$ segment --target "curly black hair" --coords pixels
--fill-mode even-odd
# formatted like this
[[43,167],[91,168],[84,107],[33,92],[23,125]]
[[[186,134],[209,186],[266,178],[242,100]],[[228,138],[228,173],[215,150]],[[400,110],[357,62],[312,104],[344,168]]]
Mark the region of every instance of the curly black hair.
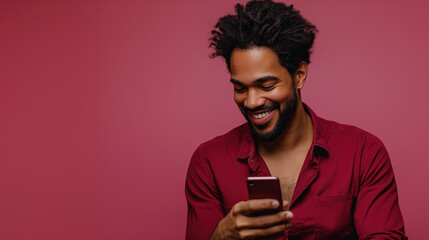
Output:
[[227,15],[220,18],[211,33],[210,43],[210,47],[214,49],[214,53],[212,53],[212,58],[219,56],[224,58],[230,72],[230,57],[233,50],[237,48],[242,49],[248,49],[254,47],[268,47],[277,53],[281,64],[292,74],[296,71],[302,61],[309,63],[310,52],[317,30],[315,26],[302,17],[299,11],[293,8],[293,5],[288,6],[283,3],[277,3],[270,0],[251,0],[244,6],[240,4],[235,4],[235,9],[236,15]]

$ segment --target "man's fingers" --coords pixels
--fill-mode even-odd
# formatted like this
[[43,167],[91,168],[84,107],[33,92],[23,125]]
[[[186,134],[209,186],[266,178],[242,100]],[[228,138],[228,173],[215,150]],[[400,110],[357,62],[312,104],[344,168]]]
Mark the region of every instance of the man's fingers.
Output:
[[288,210],[290,205],[290,202],[286,201],[283,201],[283,210]]
[[258,216],[250,217],[243,216],[243,217],[237,219],[237,229],[252,228],[267,228],[276,225],[283,224],[289,224],[292,218],[293,218],[293,214],[289,211],[283,211],[278,213]]
[[233,210],[233,214],[237,215],[241,214],[244,215],[249,216],[253,213],[266,210],[271,210],[278,209],[280,204],[277,200],[269,199],[254,199],[245,202],[241,202],[235,205],[232,210]]
[[239,232],[240,238],[243,239],[252,239],[264,237],[264,239],[266,239],[270,236],[274,236],[279,234],[283,235],[285,231],[289,228],[290,228],[290,225],[286,224],[278,224],[280,225],[275,225],[270,227],[264,228],[245,229]]
[[[245,201],[237,203],[232,209],[228,216],[230,220],[228,224],[239,239],[249,239],[262,238],[267,239],[276,236],[282,236],[285,230],[289,229],[291,226],[291,220],[293,216],[292,212],[288,211],[283,211],[277,212],[272,210],[279,209],[280,205],[284,206],[288,206],[288,202],[280,203],[276,200],[272,199],[255,199],[253,200]],[[269,213],[267,214],[259,215],[255,215],[255,212],[259,214],[264,211]]]

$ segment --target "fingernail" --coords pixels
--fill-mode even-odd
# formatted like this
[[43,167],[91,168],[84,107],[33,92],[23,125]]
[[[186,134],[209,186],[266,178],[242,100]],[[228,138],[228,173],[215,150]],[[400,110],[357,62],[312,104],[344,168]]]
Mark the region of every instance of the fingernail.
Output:
[[288,214],[287,212],[287,217],[288,219],[292,219],[293,217],[293,215],[290,211]]
[[279,202],[277,201],[273,201],[272,204],[273,209],[274,208],[278,208],[279,206]]

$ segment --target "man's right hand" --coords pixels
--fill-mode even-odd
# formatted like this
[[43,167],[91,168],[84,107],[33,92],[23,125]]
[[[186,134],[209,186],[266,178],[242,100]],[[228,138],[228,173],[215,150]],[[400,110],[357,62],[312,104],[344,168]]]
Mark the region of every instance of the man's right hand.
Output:
[[[285,232],[291,225],[291,220],[293,216],[292,212],[286,210],[271,214],[257,216],[253,215],[257,212],[278,209],[280,203],[278,201],[271,199],[256,199],[252,200],[240,202],[234,205],[230,212],[220,221],[210,239],[212,240],[229,239],[256,239],[261,238],[265,239],[273,237],[279,237],[284,236]],[[283,204],[283,209],[287,208],[289,203],[285,201]]]

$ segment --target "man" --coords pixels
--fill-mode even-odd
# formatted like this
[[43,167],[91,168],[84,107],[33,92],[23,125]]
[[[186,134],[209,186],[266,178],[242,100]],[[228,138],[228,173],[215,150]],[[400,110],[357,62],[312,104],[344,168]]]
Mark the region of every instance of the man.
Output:
[[[234,100],[248,122],[225,134],[200,145],[192,157],[186,180],[186,194],[188,205],[187,239],[370,239],[406,239],[403,221],[399,207],[395,181],[387,150],[378,138],[358,128],[322,119],[301,101],[301,93],[308,71],[310,51],[317,29],[301,16],[293,7],[268,1],[250,1],[246,6],[236,5],[236,15],[229,15],[221,18],[212,32],[211,44],[215,51],[213,56],[223,56],[231,75],[231,82],[234,88]],[[249,200],[246,185],[246,178],[250,176],[271,176],[279,176],[284,203],[271,199]],[[281,203],[284,211],[258,216],[255,212],[277,208]]]

